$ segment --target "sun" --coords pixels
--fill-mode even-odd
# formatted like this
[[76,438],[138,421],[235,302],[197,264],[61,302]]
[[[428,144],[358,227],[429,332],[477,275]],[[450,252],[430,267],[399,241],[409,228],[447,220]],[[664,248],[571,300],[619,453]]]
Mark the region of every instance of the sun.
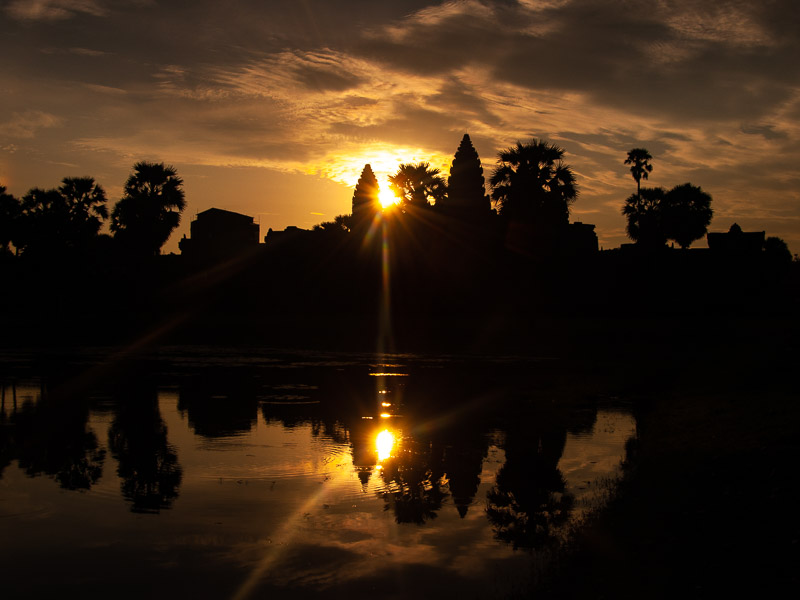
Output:
[[381,205],[382,209],[385,209],[398,204],[400,200],[400,198],[394,194],[390,188],[387,187],[380,190],[378,195],[378,199]]

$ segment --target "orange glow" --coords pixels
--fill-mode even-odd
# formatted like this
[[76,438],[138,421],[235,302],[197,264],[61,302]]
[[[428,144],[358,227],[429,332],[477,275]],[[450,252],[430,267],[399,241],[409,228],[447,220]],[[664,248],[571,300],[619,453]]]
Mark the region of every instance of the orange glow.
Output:
[[380,416],[382,418],[390,418],[392,415],[388,413],[381,413]]
[[380,406],[387,407],[391,406],[391,403],[389,402],[382,402]]
[[394,448],[395,442],[395,436],[389,431],[385,429],[379,433],[376,438],[376,449],[378,453],[378,460],[382,461],[390,458],[392,449]]
[[378,198],[381,205],[382,209],[386,210],[388,208],[396,206],[400,202],[400,198],[393,193],[387,186],[380,189]]

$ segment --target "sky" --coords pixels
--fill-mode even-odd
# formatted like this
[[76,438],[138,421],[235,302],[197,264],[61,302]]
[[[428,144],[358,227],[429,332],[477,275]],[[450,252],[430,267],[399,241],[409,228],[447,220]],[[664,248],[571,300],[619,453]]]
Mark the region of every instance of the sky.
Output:
[[118,200],[135,161],[148,160],[173,164],[185,183],[187,205],[181,224],[162,251],[175,252],[194,215],[213,206],[244,213],[259,221],[262,234],[291,225],[307,228],[350,211],[353,188],[365,163],[371,164],[383,188],[400,163],[426,161],[446,173],[464,132],[471,135],[488,181],[500,150],[535,137],[560,145],[578,181],[580,194],[572,209],[571,220],[595,224],[601,247],[612,248],[628,241],[620,207],[636,187],[624,160],[630,148],[645,147],[653,155],[653,171],[645,184],[667,188],[690,181],[712,195],[714,215],[709,231],[727,231],[731,224],[783,238],[793,252],[800,252],[800,6],[796,0],[452,0],[376,0],[0,0],[0,184],[19,197],[33,187],[52,188],[67,176],[92,176],[105,188],[111,205]]

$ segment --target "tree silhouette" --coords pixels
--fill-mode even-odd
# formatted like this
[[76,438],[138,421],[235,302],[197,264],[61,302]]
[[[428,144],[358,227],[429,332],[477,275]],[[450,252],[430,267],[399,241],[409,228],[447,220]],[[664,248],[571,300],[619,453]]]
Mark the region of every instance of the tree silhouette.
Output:
[[13,242],[15,235],[16,228],[21,210],[19,201],[12,194],[7,194],[5,186],[0,186],[0,255],[10,253],[10,246]]
[[706,233],[712,218],[713,212],[710,205],[712,198],[698,186],[693,186],[688,182],[670,189],[663,200],[663,214],[664,232],[667,239],[672,239],[683,248],[688,248],[692,242],[703,237]]
[[626,165],[630,165],[630,170],[633,177],[637,184],[637,197],[641,192],[641,188],[640,183],[642,178],[647,179],[649,174],[654,169],[649,161],[653,158],[645,148],[635,148],[630,150],[624,163]]
[[404,210],[416,208],[426,208],[443,200],[447,193],[447,187],[445,181],[440,175],[439,169],[431,168],[429,163],[421,162],[416,164],[401,164],[396,174],[389,177],[390,187],[395,194],[401,198],[401,205]]
[[666,193],[661,187],[656,188],[645,188],[627,198],[621,212],[627,219],[626,231],[630,239],[643,246],[650,247],[662,247],[666,242],[666,238],[663,214],[663,203]]
[[337,215],[333,221],[329,221],[323,222],[314,226],[312,230],[316,231],[335,234],[345,234],[351,231],[353,219],[351,215]]
[[90,177],[67,177],[62,180],[62,184],[58,189],[59,193],[63,196],[66,201],[71,217],[77,228],[84,230],[87,236],[96,236],[99,232],[103,221],[108,218],[105,190]]
[[114,207],[111,217],[111,230],[119,241],[134,253],[142,255],[157,255],[163,245],[180,222],[180,216],[185,206],[183,183],[173,166],[166,166],[162,163],[152,163],[143,161],[135,164],[133,173],[129,177],[125,185],[124,194]]
[[776,263],[781,264],[787,264],[791,262],[792,256],[787,244],[781,237],[771,236],[765,239],[764,244],[764,251],[765,255]]
[[3,235],[4,249],[10,241],[22,253],[43,255],[59,250],[85,248],[96,238],[107,214],[105,192],[91,177],[63,178],[62,186],[57,189],[45,190],[33,187],[14,208],[14,199],[3,199],[3,214],[10,210],[11,220],[3,225]]
[[563,162],[564,150],[546,141],[534,139],[526,144],[519,142],[515,146],[502,151],[498,155],[498,163],[490,180],[492,188],[492,197],[498,205],[501,215],[514,219],[537,222],[551,226],[567,225],[569,216],[569,206],[577,199],[578,191],[571,168]]
[[68,246],[72,237],[71,233],[69,208],[66,200],[57,189],[45,190],[38,188],[32,188],[21,200],[21,209],[17,224],[17,231],[14,243],[23,254],[30,255],[46,255]]
[[564,150],[546,141],[534,139],[529,143],[517,142],[516,146],[501,151],[498,155],[498,162],[491,178],[492,195],[506,228],[506,246],[517,254],[541,259],[553,255],[557,252],[569,222],[569,206],[577,199],[578,191],[571,168],[563,162]]
[[451,165],[447,186],[447,198],[442,203],[442,208],[459,216],[487,216],[491,209],[491,203],[489,198],[486,194],[483,171],[478,154],[474,147],[468,134],[465,134],[456,152]]

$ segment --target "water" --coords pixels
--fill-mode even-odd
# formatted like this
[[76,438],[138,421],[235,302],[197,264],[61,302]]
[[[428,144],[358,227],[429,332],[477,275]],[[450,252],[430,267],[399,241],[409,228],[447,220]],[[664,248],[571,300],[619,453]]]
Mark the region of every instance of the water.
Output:
[[38,363],[5,359],[0,466],[0,560],[6,597],[47,597],[70,591],[83,598],[187,596],[225,598],[437,595],[483,598],[501,596],[526,588],[536,557],[554,546],[609,490],[607,483],[618,471],[626,441],[636,432],[633,418],[620,406],[559,384],[554,362],[516,359],[462,360],[450,357],[323,355],[175,349],[141,361],[101,361],[89,354]]

